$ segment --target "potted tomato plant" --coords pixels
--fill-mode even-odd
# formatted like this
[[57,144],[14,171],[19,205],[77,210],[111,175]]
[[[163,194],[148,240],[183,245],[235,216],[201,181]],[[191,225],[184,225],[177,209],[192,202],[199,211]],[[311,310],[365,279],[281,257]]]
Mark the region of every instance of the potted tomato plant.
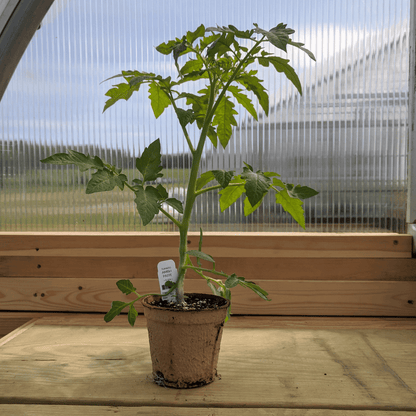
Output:
[[[143,305],[147,321],[155,381],[161,385],[179,388],[189,388],[204,385],[214,380],[223,325],[230,315],[231,288],[239,285],[251,290],[267,301],[268,293],[253,282],[235,274],[216,270],[214,258],[202,251],[202,229],[198,250],[187,250],[187,236],[194,204],[199,195],[217,190],[222,212],[244,195],[244,214],[249,215],[259,207],[266,194],[273,192],[277,203],[301,226],[306,228],[302,200],[318,194],[310,187],[285,183],[278,173],[256,170],[246,162],[241,172],[218,170],[199,172],[201,159],[206,141],[210,140],[214,146],[226,147],[232,136],[232,127],[237,125],[235,100],[257,121],[258,115],[247,91],[254,94],[266,116],[269,110],[269,96],[252,64],[273,68],[286,76],[301,94],[302,90],[298,76],[287,60],[273,54],[265,47],[271,45],[285,52],[288,45],[301,49],[314,59],[313,54],[289,37],[295,32],[282,23],[269,30],[261,29],[256,23],[251,30],[242,31],[233,26],[205,28],[202,24],[194,31],[156,47],[157,51],[165,55],[172,55],[178,74],[177,79],[134,70],[125,71],[109,79],[120,77],[124,82],[115,85],[105,94],[110,98],[105,102],[104,111],[120,100],[127,100],[144,85],[148,86],[150,104],[157,119],[167,107],[172,106],[192,156],[185,201],[173,198],[159,180],[162,176],[161,147],[159,139],[150,144],[136,160],[138,177],[130,183],[121,169],[100,159],[71,150],[48,157],[41,162],[61,165],[74,164],[84,171],[94,169],[86,189],[87,194],[112,190],[116,187],[131,191],[143,224],[149,224],[160,212],[176,225],[179,231],[179,262],[176,275],[165,281],[165,292],[153,294],[139,294],[130,280],[119,280],[116,285],[126,295],[133,293],[138,296],[130,302],[114,301],[104,318],[107,323],[128,307],[128,321],[133,326],[138,314],[134,305],[139,299]],[[186,271],[192,269],[206,281],[214,295],[185,293],[184,284]],[[190,81],[204,84],[197,94],[187,92],[185,87]],[[189,134],[189,126],[194,122],[199,130],[199,137],[194,143]],[[167,206],[176,211],[177,215],[171,215]]]

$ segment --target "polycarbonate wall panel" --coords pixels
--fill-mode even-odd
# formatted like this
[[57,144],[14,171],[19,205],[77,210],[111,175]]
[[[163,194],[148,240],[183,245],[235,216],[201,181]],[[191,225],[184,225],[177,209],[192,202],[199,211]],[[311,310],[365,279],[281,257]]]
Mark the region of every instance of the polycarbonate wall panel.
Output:
[[[164,155],[166,185],[170,194],[183,199],[188,170],[189,157],[179,124],[169,109],[156,121],[148,101],[146,88],[126,102],[118,103],[103,114],[106,92],[115,81],[99,83],[122,70],[134,69],[176,76],[171,57],[159,55],[154,46],[195,29],[202,23],[207,26],[232,24],[241,29],[251,28],[254,22],[267,29],[281,22],[296,30],[293,39],[304,43],[317,56],[316,64],[300,51],[289,51],[288,57],[298,73],[303,86],[302,97],[283,77],[270,68],[256,67],[269,92],[271,107],[267,118],[256,103],[260,117],[257,123],[239,107],[238,125],[227,150],[206,144],[202,169],[242,169],[244,160],[257,169],[279,172],[286,183],[310,185],[321,193],[305,203],[307,231],[405,231],[408,73],[409,0],[292,1],[257,1],[236,0],[201,2],[197,1],[77,0],[56,0],[30,44],[17,68],[0,105],[0,231],[174,231],[173,225],[158,219],[144,229],[140,223],[131,192],[118,190],[101,194],[85,195],[85,188],[89,175],[71,167],[53,167],[40,164],[39,159],[70,148],[99,156],[125,170],[130,181],[135,177],[134,160],[155,138],[160,138]],[[192,229],[232,231],[303,231],[270,197],[257,212],[245,218],[241,202],[221,214],[217,194],[204,194],[199,199],[193,215]],[[191,125],[190,134],[195,144],[198,131]]]

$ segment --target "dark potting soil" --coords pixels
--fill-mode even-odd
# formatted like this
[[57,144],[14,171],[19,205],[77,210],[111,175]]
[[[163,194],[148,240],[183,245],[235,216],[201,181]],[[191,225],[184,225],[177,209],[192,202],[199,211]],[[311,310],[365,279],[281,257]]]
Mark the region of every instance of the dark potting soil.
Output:
[[196,310],[217,309],[221,306],[226,305],[226,300],[222,298],[215,298],[205,297],[190,295],[185,295],[185,299],[183,303],[177,304],[173,302],[161,299],[157,301],[150,302],[151,305],[177,310],[187,310],[192,311]]

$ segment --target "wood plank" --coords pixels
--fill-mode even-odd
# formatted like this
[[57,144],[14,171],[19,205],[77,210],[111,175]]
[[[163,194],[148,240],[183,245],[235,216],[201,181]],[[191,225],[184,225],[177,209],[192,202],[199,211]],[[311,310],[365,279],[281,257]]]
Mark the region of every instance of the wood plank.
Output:
[[[297,281],[275,280],[277,281],[257,280],[255,281],[269,293],[270,302],[264,301],[253,292],[239,286],[233,289],[232,311],[237,314],[272,315],[324,315],[347,316],[416,316],[416,282],[396,282],[382,281],[378,282],[356,281]],[[111,279],[69,278],[65,279],[53,278],[13,278],[0,278],[0,297],[2,301],[0,305],[1,310],[29,311],[86,312],[107,312],[113,300],[127,301],[135,299],[134,295],[123,295],[116,286],[116,281]],[[158,283],[156,279],[141,279],[136,282],[133,278],[132,282],[140,293],[158,293]],[[210,293],[205,281],[191,279],[186,282],[187,292]],[[142,312],[142,305],[137,305],[137,311]]]
[[415,412],[398,412],[386,410],[377,411],[369,410],[346,410],[314,409],[250,408],[251,409],[237,408],[230,409],[226,408],[212,408],[182,407],[172,408],[156,406],[135,407],[91,406],[57,405],[30,405],[20,404],[14,405],[6,404],[0,405],[0,413],[9,416],[54,416],[58,415],[67,416],[100,416],[107,415],[130,416],[152,416],[156,415],[173,416],[255,416],[259,415],[266,416],[270,415],[289,416],[415,416]]
[[388,330],[348,330],[264,329],[231,328],[224,331],[218,368],[222,378],[203,388],[184,391],[162,388],[151,382],[151,366],[146,328],[90,327],[35,325],[0,348],[0,403],[68,405],[195,407],[204,408],[262,408],[392,411],[416,411],[416,371],[414,357],[416,353],[416,333],[412,331]]
[[[216,269],[246,277],[247,280],[257,280],[260,275],[262,280],[277,280],[283,278],[287,280],[340,280],[357,281],[361,280],[390,281],[416,281],[416,259],[389,259],[303,258],[294,260],[289,258],[246,258],[218,258],[216,262]],[[15,257],[0,257],[0,277],[56,277],[69,278],[73,277],[122,279],[129,278],[156,278],[158,262],[171,258],[178,264],[178,257],[159,256],[151,258],[89,257],[74,258],[68,257]],[[186,274],[189,279],[201,279],[196,273],[190,271]],[[205,267],[213,267],[208,262]]]
[[[215,257],[287,257],[296,258],[323,257],[394,258],[411,258],[412,246],[412,239],[410,235],[366,233],[348,234],[338,233],[274,233],[205,233],[204,238],[204,250]],[[176,256],[178,244],[178,233],[0,233],[0,256],[22,256],[35,255],[39,257],[45,256],[108,257],[119,257],[124,256],[133,257]],[[199,233],[189,233],[189,248],[198,248]]]
[[[233,315],[231,319],[225,324],[225,328],[271,328],[302,329],[385,329],[408,330],[416,330],[416,318],[367,318],[355,317],[351,318],[337,317],[322,317],[254,316],[243,316]],[[127,319],[127,314],[119,315],[110,322],[106,323],[103,318],[105,314],[49,314],[39,318],[34,321],[34,325],[101,326],[119,326],[130,328]],[[146,327],[146,320],[143,315],[139,315],[136,320],[135,327]]]
[[[387,329],[410,330],[416,331],[416,318],[408,317],[403,318],[357,317],[337,317],[293,316],[261,316],[239,315],[233,314],[231,319],[226,323],[226,328],[281,328],[304,329]],[[20,316],[26,323],[33,319],[34,325],[57,325],[80,326],[101,326],[105,327],[114,326],[118,326],[130,328],[127,318],[127,313],[122,313],[107,324],[104,320],[104,313],[67,313],[45,312],[0,312],[0,321],[9,319],[9,315],[13,315]],[[146,327],[146,319],[141,313],[136,320],[135,327]]]

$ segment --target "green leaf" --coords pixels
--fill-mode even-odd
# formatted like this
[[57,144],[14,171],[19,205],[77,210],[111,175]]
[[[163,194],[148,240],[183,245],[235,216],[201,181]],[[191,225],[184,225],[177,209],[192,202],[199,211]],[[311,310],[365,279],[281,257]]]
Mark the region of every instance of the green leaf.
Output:
[[320,193],[313,189],[306,186],[296,185],[296,187],[293,187],[293,184],[289,190],[289,188],[288,184],[286,184],[289,192],[288,192],[290,196],[297,198],[303,199],[307,199],[319,194]]
[[111,307],[110,311],[105,314],[104,318],[105,322],[109,322],[121,313],[122,310],[130,304],[128,303],[127,303],[119,301],[113,301]]
[[169,55],[172,51],[175,46],[178,42],[174,40],[171,40],[167,42],[169,43],[163,43],[157,46],[156,49],[159,52],[165,55]]
[[141,157],[136,159],[136,166],[143,176],[143,182],[153,181],[160,177],[164,175],[160,173],[163,168],[161,164],[161,155],[160,140],[158,139],[153,142],[147,147],[146,147],[141,156]]
[[99,192],[112,191],[115,186],[122,186],[123,181],[124,177],[127,182],[127,178],[124,174],[122,179],[120,178],[112,172],[107,169],[103,170],[100,170],[93,174],[87,185],[86,194],[90,194]]
[[251,91],[255,94],[259,101],[259,103],[263,109],[267,117],[269,110],[269,98],[266,90],[261,83],[262,81],[255,76],[247,74],[243,74],[243,75],[237,78],[236,81],[241,84],[249,91]]
[[258,62],[263,66],[268,67],[270,62],[275,67],[276,71],[280,72],[285,74],[286,76],[293,84],[297,89],[302,96],[302,88],[301,83],[294,69],[287,63],[290,61],[279,57],[258,57]]
[[135,309],[134,304],[131,304],[129,309],[128,316],[128,320],[129,324],[133,327],[135,323],[136,319],[138,315],[138,313]]
[[152,79],[156,78],[155,77],[153,74],[149,75],[142,75],[134,77],[133,77],[128,81],[130,86],[132,87],[136,87],[137,85],[137,89],[135,90],[138,90],[140,86],[143,82],[144,81]]
[[133,285],[130,280],[126,279],[128,280],[118,280],[116,284],[120,291],[125,294],[127,295],[134,292],[136,289]]
[[207,50],[207,53],[208,57],[213,58],[217,55],[217,59],[221,56],[230,51],[232,51],[230,47],[234,40],[234,34],[230,33],[223,33],[218,39],[213,42]]
[[244,200],[244,215],[247,216],[254,212],[261,204],[265,195],[266,194],[264,194],[261,200],[254,206],[252,206],[247,196]]
[[238,114],[234,109],[234,104],[230,101],[228,97],[224,96],[221,100],[215,112],[212,124],[213,126],[217,126],[217,134],[220,142],[224,149],[225,149],[231,137],[232,131],[232,125],[237,127],[237,123],[234,117],[234,114]]
[[144,189],[142,186],[138,186],[137,190],[135,192],[136,197],[134,201],[136,203],[137,209],[143,222],[143,225],[146,225],[151,222],[155,215],[159,214],[159,201],[160,195],[156,188],[148,186]]
[[183,214],[183,207],[182,202],[174,198],[169,198],[164,201],[166,203],[177,211],[181,214]]
[[263,172],[264,175],[268,177],[270,177],[270,178],[275,176],[280,177],[281,175],[275,172]]
[[272,186],[277,186],[282,188],[285,189],[286,189],[286,184],[281,181],[280,179],[274,178],[273,179],[272,184],[274,185]]
[[103,111],[103,113],[110,107],[114,104],[121,99],[128,100],[134,92],[139,90],[140,84],[132,86],[127,83],[116,84],[112,89],[108,90],[105,95],[111,97],[106,102]]
[[215,179],[213,172],[214,171],[208,171],[202,174],[201,174],[200,178],[197,179],[196,186],[196,190],[200,190],[201,189],[207,184],[213,180]]
[[186,37],[187,41],[192,44],[197,38],[202,37],[205,35],[205,29],[204,25],[201,24],[194,32],[189,31],[187,32]]
[[189,74],[194,72],[198,72],[202,69],[203,65],[203,62],[199,60],[190,60],[186,62],[181,69],[180,72],[182,75]]
[[241,177],[246,180],[245,187],[245,191],[249,201],[252,207],[255,207],[262,199],[269,189],[271,182],[270,178],[266,176],[260,171],[256,172],[256,173],[244,166]]
[[[219,200],[220,204],[221,212],[222,212],[234,203],[244,192],[244,187],[245,181],[242,180],[241,176],[237,176],[235,179],[231,180],[228,186],[220,191],[219,194],[221,195]],[[242,183],[239,186],[235,185],[231,186],[231,184]]]
[[291,197],[286,189],[284,189],[277,193],[276,194],[276,203],[281,204],[284,210],[290,214],[293,218],[301,227],[305,229],[305,224],[304,211],[302,207],[303,202],[300,199]]
[[151,106],[153,110],[156,120],[171,103],[170,99],[166,92],[162,90],[158,83],[152,82],[149,86],[149,97],[151,101]]
[[208,129],[207,135],[210,140],[215,148],[217,148],[218,135],[215,129],[211,124]]
[[93,158],[88,155],[83,154],[73,150],[68,150],[68,153],[58,153],[41,160],[41,162],[46,164],[65,165],[69,165],[73,164],[79,168],[81,172],[86,171],[89,169],[103,169],[104,165],[102,160],[97,156]]
[[176,111],[178,119],[180,123],[183,128],[186,127],[187,124],[192,123],[195,119],[195,118],[193,110],[190,109],[186,110],[186,111],[178,107]]
[[207,280],[207,283],[212,292],[215,296],[221,296],[221,292],[219,292],[217,288],[215,286],[211,281]]
[[286,27],[287,25],[281,23],[269,31],[259,28],[257,24],[253,24],[256,27],[255,32],[260,34],[265,35],[269,42],[278,48],[286,52],[286,46],[291,40],[289,36],[295,32],[294,30]]
[[256,111],[253,105],[251,100],[244,94],[241,93],[242,90],[235,86],[229,86],[227,90],[231,92],[238,102],[240,104],[252,115],[255,120],[258,120],[258,116]]
[[234,174],[234,171],[214,170],[212,172],[215,178],[220,185],[224,188],[226,188],[228,185]]
[[206,31],[217,32],[234,34],[235,36],[239,38],[250,39],[254,33],[254,29],[250,30],[242,31],[238,30],[235,26],[231,25],[227,26],[229,27],[223,26],[221,27],[217,25],[217,27],[210,27],[206,29]]
[[232,288],[238,285],[240,281],[236,275],[234,274],[232,274],[232,275],[228,277],[224,283],[224,285],[228,288]]
[[268,292],[267,292],[253,282],[241,280],[239,278],[239,282],[238,283],[242,286],[250,289],[263,299],[267,301],[269,301],[272,299],[268,299]]
[[156,188],[158,191],[161,199],[163,199],[163,200],[168,198],[168,193],[166,189],[160,184],[158,184]]
[[312,60],[316,61],[316,59],[313,53],[309,50],[305,48],[303,48],[304,44],[302,43],[301,43],[290,41],[289,44],[298,48],[307,54]]
[[214,263],[215,263],[214,259],[209,255],[201,251],[195,250],[191,250],[186,252],[189,256],[193,256],[198,258],[204,260]]

